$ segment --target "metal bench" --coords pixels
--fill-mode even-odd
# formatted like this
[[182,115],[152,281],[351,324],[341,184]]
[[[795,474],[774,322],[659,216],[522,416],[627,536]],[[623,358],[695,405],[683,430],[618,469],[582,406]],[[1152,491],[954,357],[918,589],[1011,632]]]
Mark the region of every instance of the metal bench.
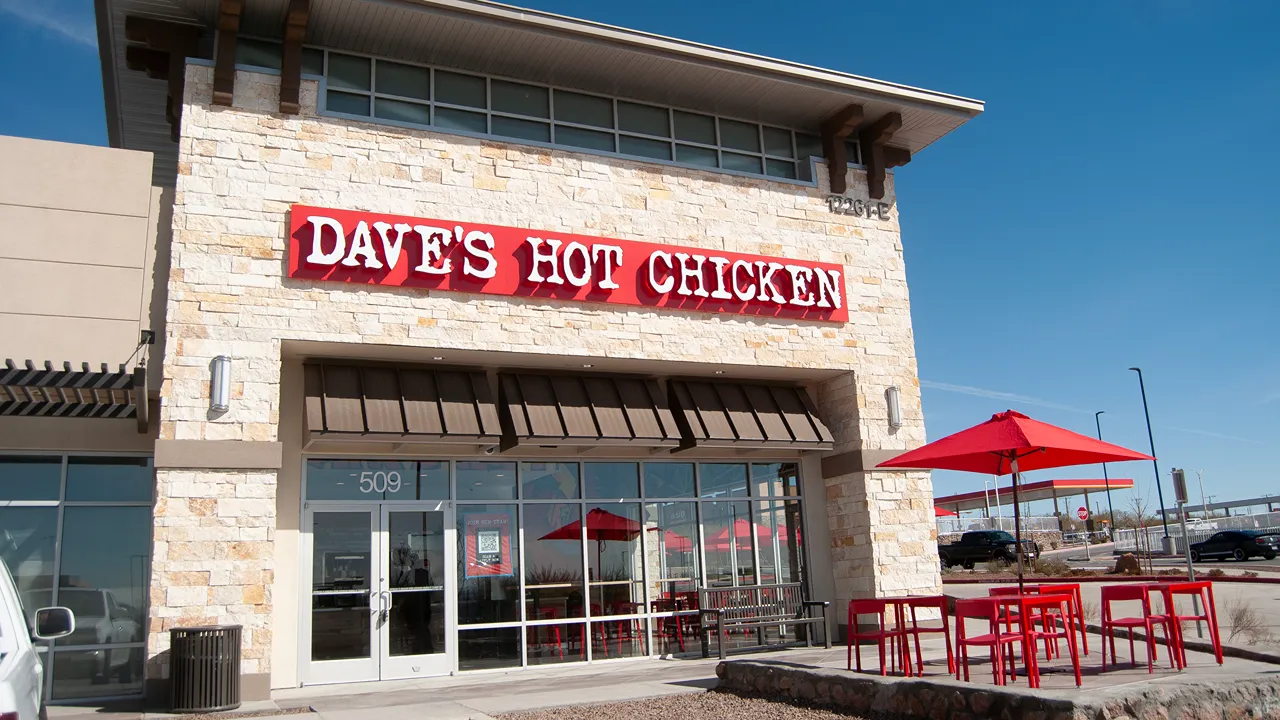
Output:
[[[780,639],[786,626],[805,626],[805,645],[813,646],[813,625],[821,624],[825,648],[832,647],[826,615],[830,602],[806,600],[801,582],[787,584],[744,586],[728,588],[700,588],[699,593],[700,632],[703,657],[710,657],[710,633],[714,631],[719,639],[719,658],[725,659],[729,632],[733,630],[756,630],[757,646],[766,647],[767,630],[772,627],[778,627]],[[818,608],[818,614],[810,614],[813,608]]]

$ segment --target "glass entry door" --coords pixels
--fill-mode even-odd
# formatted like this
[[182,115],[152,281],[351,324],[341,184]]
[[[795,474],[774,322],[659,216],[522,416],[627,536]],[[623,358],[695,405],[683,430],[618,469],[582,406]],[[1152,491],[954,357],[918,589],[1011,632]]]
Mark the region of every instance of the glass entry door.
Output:
[[310,534],[311,575],[310,640],[309,662],[303,682],[313,684],[408,678],[447,674],[454,668],[456,625],[450,568],[454,566],[453,512],[446,502],[420,503],[380,503],[356,510],[313,504],[307,511]]

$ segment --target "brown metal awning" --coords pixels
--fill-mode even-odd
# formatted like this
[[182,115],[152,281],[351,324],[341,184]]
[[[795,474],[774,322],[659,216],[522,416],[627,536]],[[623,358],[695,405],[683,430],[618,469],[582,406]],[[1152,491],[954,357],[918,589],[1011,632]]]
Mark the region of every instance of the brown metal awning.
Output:
[[8,358],[0,372],[0,416],[65,417],[117,419],[137,419],[139,432],[146,432],[148,423],[146,369],[141,364],[130,372],[123,364],[114,372],[104,362],[98,371],[91,370],[88,363],[83,363],[80,370],[73,370],[70,362],[64,362],[62,369],[55,369],[51,361],[45,361],[41,369],[28,359],[21,367]]
[[360,437],[407,442],[496,444],[500,438],[500,424],[487,379],[483,373],[427,367],[384,365],[356,365],[321,363],[305,363],[305,418],[311,438],[353,438]]
[[671,380],[670,385],[671,402],[683,439],[680,449],[703,448],[829,450],[833,448],[833,439],[803,388],[781,385],[685,380]]
[[590,376],[558,376],[511,373],[500,373],[500,400],[504,429],[503,450],[520,445],[575,446],[625,445],[641,448],[676,447],[680,442],[678,429],[665,397],[655,380],[605,375]]

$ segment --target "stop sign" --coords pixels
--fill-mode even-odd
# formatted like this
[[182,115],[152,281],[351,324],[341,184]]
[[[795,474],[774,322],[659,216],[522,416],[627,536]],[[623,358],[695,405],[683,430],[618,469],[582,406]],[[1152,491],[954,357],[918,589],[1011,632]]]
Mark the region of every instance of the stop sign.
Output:
[[1084,521],[1088,520],[1089,514],[1087,508],[1083,506],[1078,508],[1076,513],[1079,520]]

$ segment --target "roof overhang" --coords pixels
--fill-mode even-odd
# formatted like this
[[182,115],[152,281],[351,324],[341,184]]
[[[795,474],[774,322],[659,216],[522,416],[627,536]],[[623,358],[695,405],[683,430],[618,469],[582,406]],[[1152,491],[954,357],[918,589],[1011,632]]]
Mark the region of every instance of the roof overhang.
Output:
[[[1044,481],[1018,485],[1018,500],[1024,503],[1080,495],[1089,492],[1105,492],[1109,489],[1114,491],[1130,490],[1135,486],[1132,479],[1113,478],[1109,479],[1064,479]],[[957,512],[985,509],[989,506],[994,507],[997,503],[1008,504],[1013,501],[1013,490],[1012,485],[998,488],[998,496],[996,491],[978,491],[935,498],[934,503],[936,507]]]
[[[982,101],[865,77],[482,0],[311,0],[305,42],[313,45],[377,55],[615,95],[815,132],[823,121],[854,103],[863,107],[867,123],[897,111],[902,117],[901,127],[893,134],[892,145],[915,153],[983,111]],[[201,26],[211,38],[218,19],[220,0],[96,0],[109,140],[113,146],[156,152],[157,178],[176,164],[176,149],[164,117],[166,82],[125,68],[124,18],[131,15]],[[240,35],[281,38],[290,0],[247,0],[239,26]]]
[[123,365],[113,372],[105,363],[95,372],[85,362],[79,370],[73,370],[70,364],[64,361],[62,369],[55,369],[51,361],[45,361],[39,369],[30,359],[20,366],[9,358],[0,369],[0,416],[101,418],[106,419],[135,419],[140,433],[148,431],[149,411],[146,368],[142,364],[130,371]]

